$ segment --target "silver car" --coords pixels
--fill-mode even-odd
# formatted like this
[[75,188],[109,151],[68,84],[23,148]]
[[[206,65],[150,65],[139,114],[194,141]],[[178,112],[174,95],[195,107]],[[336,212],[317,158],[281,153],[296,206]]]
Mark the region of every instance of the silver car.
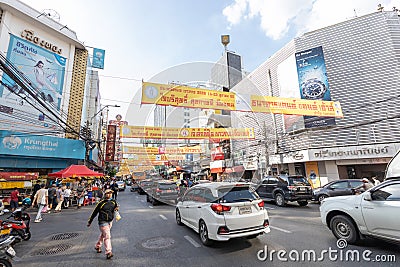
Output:
[[323,223],[329,227],[336,238],[345,240],[350,244],[356,244],[362,237],[367,236],[400,242],[400,225],[399,221],[400,203],[400,179],[393,179],[378,185],[359,195],[345,196],[340,196],[333,198],[327,198],[323,200],[320,209],[321,218]]

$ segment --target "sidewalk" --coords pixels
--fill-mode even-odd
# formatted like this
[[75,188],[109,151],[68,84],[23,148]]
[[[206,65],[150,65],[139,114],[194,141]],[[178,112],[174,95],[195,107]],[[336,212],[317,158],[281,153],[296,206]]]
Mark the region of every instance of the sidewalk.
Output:
[[[29,209],[28,212],[31,217],[31,228],[32,238],[27,241],[23,241],[15,245],[14,248],[21,261],[14,261],[12,266],[23,266],[27,267],[34,266],[104,266],[109,266],[110,261],[106,262],[104,254],[97,254],[94,250],[94,244],[99,234],[98,227],[95,225],[89,228],[86,226],[87,220],[95,206],[91,205],[78,209],[75,207],[63,210],[59,213],[46,213],[42,215],[43,219],[42,223],[34,223],[34,219],[37,213],[37,209]],[[9,215],[5,214],[2,218],[5,218]]]

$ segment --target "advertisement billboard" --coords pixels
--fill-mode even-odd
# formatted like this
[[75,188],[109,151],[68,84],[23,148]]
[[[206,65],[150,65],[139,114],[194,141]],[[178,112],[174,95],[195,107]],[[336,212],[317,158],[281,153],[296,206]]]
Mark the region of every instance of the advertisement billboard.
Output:
[[[297,71],[299,88],[300,88],[300,95],[301,99],[331,101],[331,97],[327,74],[324,56],[322,46],[313,48],[296,53],[295,54]],[[308,116],[304,116],[304,122],[305,128],[310,128],[334,125],[336,124],[334,117]]]
[[[65,73],[66,59],[58,54],[48,50],[43,47],[22,39],[11,34],[7,54],[7,59],[18,71],[22,75],[28,79],[34,94],[50,107],[55,112],[59,111],[61,107]],[[0,118],[8,125],[2,128],[15,131],[36,130],[42,130],[44,129],[55,130],[58,126],[49,116],[38,110],[41,106],[35,98],[16,84],[10,77],[3,73],[2,82],[8,86],[0,85]]]

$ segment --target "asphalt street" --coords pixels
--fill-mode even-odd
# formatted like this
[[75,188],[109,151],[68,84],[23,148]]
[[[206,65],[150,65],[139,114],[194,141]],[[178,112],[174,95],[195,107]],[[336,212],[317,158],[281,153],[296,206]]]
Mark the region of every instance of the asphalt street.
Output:
[[[296,204],[285,207],[278,207],[267,201],[266,206],[269,212],[271,224],[271,233],[251,240],[243,238],[217,243],[211,247],[206,247],[202,245],[197,234],[186,226],[178,226],[175,221],[175,209],[173,205],[161,205],[153,206],[147,202],[145,196],[132,192],[128,189],[119,193],[118,200],[121,206],[120,212],[123,218],[119,221],[114,223],[112,230],[112,241],[114,258],[106,261],[104,253],[98,254],[93,250],[99,234],[98,228],[95,221],[89,229],[86,222],[94,206],[86,206],[79,210],[73,209],[64,210],[60,213],[45,214],[42,223],[32,223],[32,238],[14,246],[19,258],[18,262],[13,262],[14,266],[24,266],[28,267],[41,266],[152,266],[296,266],[397,266],[400,260],[399,245],[368,239],[360,246],[349,246],[342,250],[356,250],[361,253],[366,250],[370,250],[374,255],[395,255],[397,262],[372,262],[340,259],[330,260],[326,254],[321,261],[303,260],[291,260],[287,255],[292,251],[299,251],[300,256],[303,250],[314,250],[319,258],[322,250],[334,249],[338,250],[336,240],[331,233],[319,220],[319,204],[310,204],[305,207],[300,207]],[[286,251],[286,256],[278,258],[277,254],[279,250]],[[268,257],[264,258],[266,252]]]

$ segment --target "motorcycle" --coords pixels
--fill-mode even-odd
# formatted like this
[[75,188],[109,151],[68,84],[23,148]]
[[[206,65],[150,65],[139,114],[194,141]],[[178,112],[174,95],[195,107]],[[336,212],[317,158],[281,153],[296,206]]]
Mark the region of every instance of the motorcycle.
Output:
[[12,259],[16,256],[16,252],[15,251],[11,245],[15,242],[16,237],[14,236],[8,236],[0,240],[0,266],[7,267],[12,267]]
[[[23,211],[27,208],[22,207],[24,208],[18,208],[10,214],[6,220],[1,221],[0,225],[1,227],[2,235],[4,235],[8,234],[12,236],[17,236],[20,237],[15,239],[15,243],[20,241],[20,239],[27,241],[31,238],[30,225],[30,216],[27,212]],[[14,218],[11,221],[10,218]]]

